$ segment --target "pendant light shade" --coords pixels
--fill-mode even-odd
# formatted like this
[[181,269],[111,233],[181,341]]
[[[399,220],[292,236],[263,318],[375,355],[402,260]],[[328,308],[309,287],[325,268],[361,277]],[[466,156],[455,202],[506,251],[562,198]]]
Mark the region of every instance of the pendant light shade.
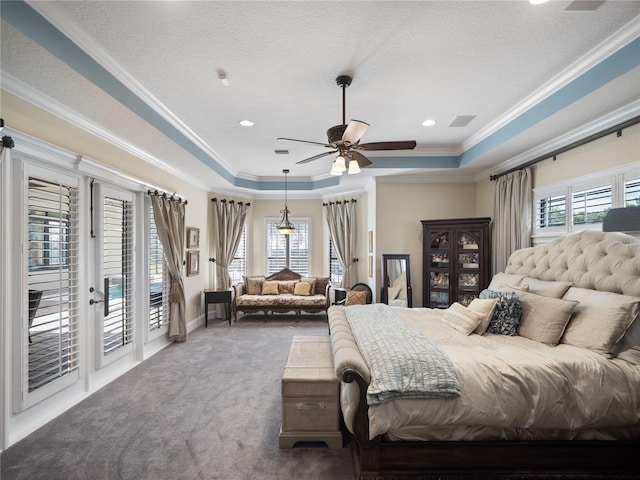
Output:
[[353,159],[351,159],[349,163],[348,174],[356,174],[361,172],[360,167],[357,161]]
[[278,231],[284,235],[288,235],[293,234],[295,230],[294,226],[290,223],[289,218],[289,214],[290,212],[287,205],[287,175],[290,171],[288,169],[284,169],[283,172],[285,176],[285,200],[284,209],[279,212],[282,214],[282,218],[278,226]]

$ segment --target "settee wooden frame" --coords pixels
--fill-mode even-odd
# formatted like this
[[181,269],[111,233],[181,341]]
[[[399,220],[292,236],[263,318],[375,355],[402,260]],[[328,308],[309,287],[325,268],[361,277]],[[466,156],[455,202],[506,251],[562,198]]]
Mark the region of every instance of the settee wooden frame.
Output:
[[[265,321],[268,320],[268,313],[284,313],[295,312],[296,322],[302,312],[309,313],[326,313],[330,305],[329,293],[331,287],[329,281],[324,290],[325,302],[323,305],[312,306],[308,305],[237,305],[236,299],[242,292],[244,287],[242,283],[235,286],[233,300],[232,304],[233,310],[234,321],[237,321],[237,312],[242,312],[247,314],[263,312]],[[265,278],[266,281],[276,281],[299,280],[304,276],[287,268],[285,268]]]

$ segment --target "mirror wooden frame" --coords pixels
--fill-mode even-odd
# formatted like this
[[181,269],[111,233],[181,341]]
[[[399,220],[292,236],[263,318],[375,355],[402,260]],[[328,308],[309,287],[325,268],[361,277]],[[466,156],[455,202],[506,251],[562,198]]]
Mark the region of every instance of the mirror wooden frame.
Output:
[[389,304],[387,289],[390,285],[387,263],[388,260],[405,260],[406,264],[406,274],[407,306],[408,308],[412,308],[412,292],[410,272],[410,254],[381,254],[382,262],[382,273],[383,277],[382,280],[381,297],[382,303]]

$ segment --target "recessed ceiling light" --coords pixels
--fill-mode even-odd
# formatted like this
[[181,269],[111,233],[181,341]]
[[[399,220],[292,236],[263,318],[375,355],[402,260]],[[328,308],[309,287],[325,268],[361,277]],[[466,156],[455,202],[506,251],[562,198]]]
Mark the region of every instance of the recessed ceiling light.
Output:
[[423,126],[427,126],[426,127],[435,125],[437,122],[435,120],[431,119],[426,119],[422,124]]
[[549,0],[529,0],[529,3],[533,5],[539,5],[547,2]]
[[254,122],[253,122],[249,120],[242,120],[238,123],[241,123],[239,124],[246,127],[250,127],[254,125]]

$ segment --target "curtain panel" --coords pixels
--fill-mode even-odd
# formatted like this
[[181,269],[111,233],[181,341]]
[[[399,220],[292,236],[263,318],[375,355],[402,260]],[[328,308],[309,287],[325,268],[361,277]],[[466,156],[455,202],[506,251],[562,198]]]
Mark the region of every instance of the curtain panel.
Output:
[[213,257],[215,258],[216,272],[216,288],[230,288],[232,283],[229,272],[229,267],[233,260],[241,239],[243,229],[245,224],[247,213],[250,203],[228,201],[224,199],[219,202],[215,197],[212,201],[214,205],[213,210]]
[[356,233],[356,200],[347,201],[342,202],[331,202],[323,205],[330,234],[339,262],[343,270],[343,278],[340,286],[344,288],[348,288],[357,282]]
[[518,249],[527,247],[531,245],[532,203],[532,188],[531,171],[528,167],[499,177],[496,181],[492,243],[493,250],[492,261],[492,274],[503,272],[506,266],[508,259],[512,252]]
[[163,251],[169,274],[170,282],[169,302],[170,306],[169,321],[169,340],[181,342],[187,340],[186,315],[186,306],[184,288],[183,263],[185,248],[185,204],[172,198],[167,198],[166,195],[151,194],[150,196],[158,235]]

